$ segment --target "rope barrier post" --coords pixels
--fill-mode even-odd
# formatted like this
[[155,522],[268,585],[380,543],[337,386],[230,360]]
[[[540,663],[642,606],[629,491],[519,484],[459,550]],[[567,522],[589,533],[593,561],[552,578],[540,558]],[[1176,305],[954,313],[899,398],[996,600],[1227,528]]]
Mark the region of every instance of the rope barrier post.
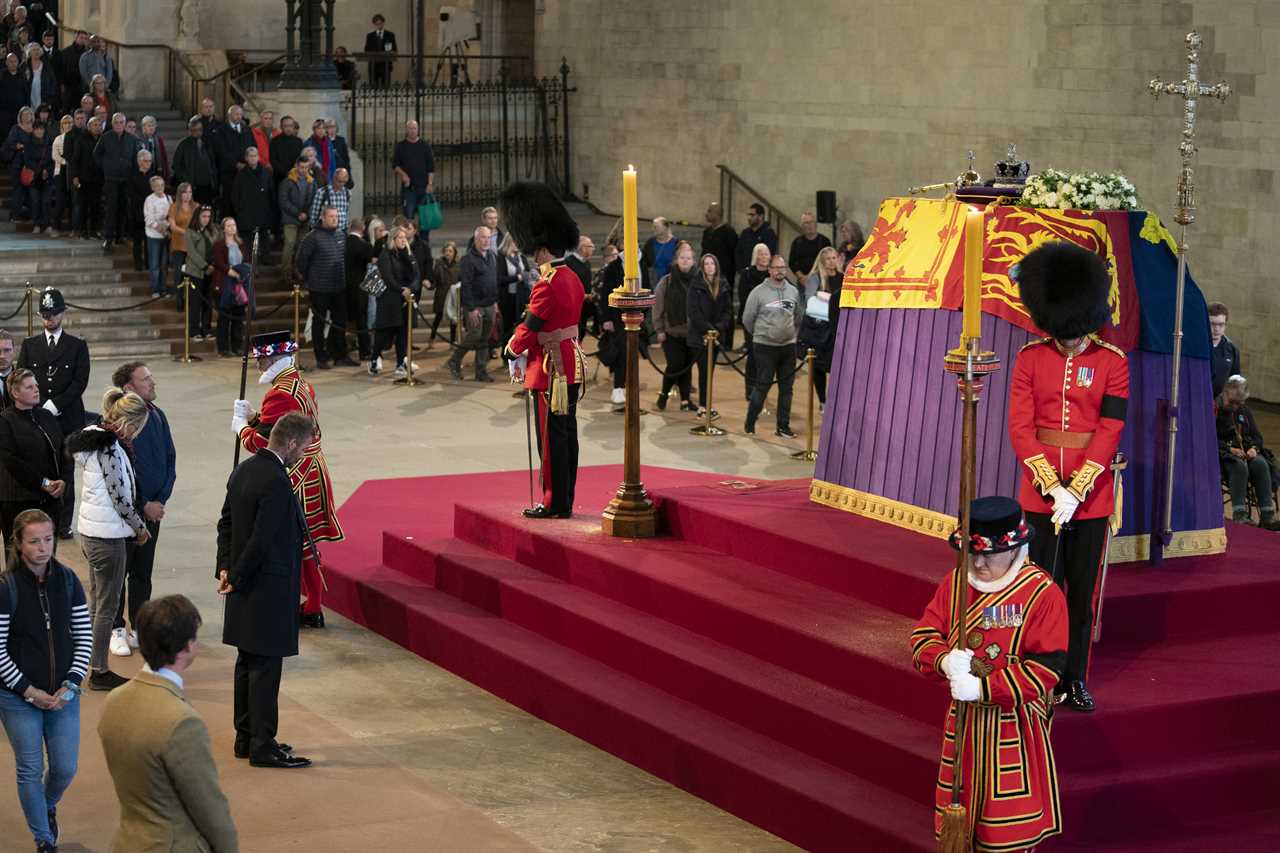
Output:
[[174,356],[173,361],[181,363],[189,363],[203,360],[198,356],[193,356],[190,351],[190,309],[192,304],[191,300],[195,298],[193,280],[184,277],[179,286],[180,289],[187,289],[185,304],[184,317],[184,327],[183,354],[179,356]]
[[27,336],[30,337],[34,335],[35,327],[34,321],[36,298],[35,293],[35,289],[31,287],[31,283],[28,279],[26,283],[27,307]]
[[706,403],[703,423],[690,429],[691,434],[706,437],[727,435],[726,430],[712,424],[713,414],[713,393],[716,343],[718,339],[718,331],[709,329],[704,336],[707,351],[706,392]]
[[[292,286],[291,296],[293,303],[293,338],[300,350],[302,345],[301,338],[300,303],[302,290],[296,281]],[[298,361],[295,357],[295,363]]]
[[413,386],[425,384],[415,378],[413,370],[413,321],[415,304],[412,293],[405,296],[407,329],[406,364],[407,373],[405,377],[394,380],[394,384],[400,385]]
[[818,457],[815,449],[815,387],[814,364],[816,353],[815,348],[809,347],[806,353],[805,360],[808,376],[808,401],[807,414],[806,449],[792,453],[792,458],[803,461],[812,462]]

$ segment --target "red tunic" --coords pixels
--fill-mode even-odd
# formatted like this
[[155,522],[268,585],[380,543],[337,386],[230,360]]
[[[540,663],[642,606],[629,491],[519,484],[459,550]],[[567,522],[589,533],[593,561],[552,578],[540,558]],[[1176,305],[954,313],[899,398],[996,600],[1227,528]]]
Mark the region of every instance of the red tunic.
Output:
[[255,422],[240,431],[240,439],[246,451],[255,453],[267,446],[270,427],[282,416],[293,411],[301,411],[316,421],[316,439],[308,446],[299,462],[289,470],[292,483],[302,505],[314,541],[340,541],[345,537],[336,515],[331,482],[321,446],[317,404],[312,386],[302,378],[296,367],[290,366],[275,377],[262,402],[261,410]]
[[576,334],[585,296],[581,280],[565,263],[564,259],[558,259],[541,267],[541,277],[532,289],[526,319],[517,325],[507,348],[514,355],[529,354],[523,387],[532,390],[547,391],[550,384],[550,359],[538,340],[538,333],[548,333],[563,329],[573,328],[574,338],[559,341],[559,348],[567,382],[571,384],[578,382],[578,351]]
[[[1114,505],[1111,465],[1120,442],[1129,392],[1128,364],[1123,351],[1091,335],[1086,350],[1073,357],[1065,356],[1050,337],[1029,343],[1017,355],[1012,376],[1009,407],[1009,429],[1012,446],[1023,467],[1019,500],[1025,511],[1047,514],[1053,510],[1049,491],[1060,483],[1082,500],[1073,517],[1079,520],[1111,516]],[[1045,441],[1037,436],[1037,429],[1060,433],[1092,433],[1092,437],[1077,436],[1079,448],[1056,446],[1061,438]]]
[[[1028,561],[1008,588],[996,593],[982,593],[965,584],[969,594],[963,643],[974,650],[974,662],[983,668],[980,701],[969,703],[964,738],[961,799],[973,830],[975,851],[1020,851],[1062,831],[1055,762],[1050,742],[1053,690],[1066,654],[1068,635],[1067,605],[1063,594],[1046,572]],[[911,637],[914,665],[925,677],[945,685],[947,679],[938,668],[939,658],[946,652],[954,569],[940,584]],[[942,809],[951,803],[952,766],[955,754],[956,703],[952,701],[947,714],[935,802],[935,834],[941,829]]]

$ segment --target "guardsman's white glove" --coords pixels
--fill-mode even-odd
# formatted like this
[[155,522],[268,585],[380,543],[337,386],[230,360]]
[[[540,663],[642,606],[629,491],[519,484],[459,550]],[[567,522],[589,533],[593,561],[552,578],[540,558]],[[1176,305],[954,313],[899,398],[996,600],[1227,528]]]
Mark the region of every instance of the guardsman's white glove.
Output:
[[1056,525],[1064,525],[1069,523],[1080,503],[1080,499],[1061,484],[1051,489],[1049,493],[1054,502],[1051,520]]
[[239,399],[234,401],[233,408],[233,415],[231,425],[232,432],[237,435],[248,425],[248,421],[251,411],[249,404],[247,400]]

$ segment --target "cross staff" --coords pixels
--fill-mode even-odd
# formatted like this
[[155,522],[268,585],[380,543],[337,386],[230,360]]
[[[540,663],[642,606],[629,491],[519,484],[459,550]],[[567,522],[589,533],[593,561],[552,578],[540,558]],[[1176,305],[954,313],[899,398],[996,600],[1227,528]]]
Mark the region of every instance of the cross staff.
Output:
[[1230,95],[1230,86],[1223,82],[1208,87],[1199,82],[1199,52],[1203,39],[1194,31],[1186,35],[1188,69],[1186,79],[1179,83],[1165,82],[1157,77],[1149,82],[1148,88],[1157,100],[1161,94],[1180,95],[1184,101],[1182,138],[1179,147],[1182,163],[1178,185],[1178,208],[1174,219],[1180,226],[1177,252],[1178,262],[1175,296],[1171,387],[1168,408],[1168,442],[1162,537],[1163,545],[1168,546],[1172,539],[1172,517],[1174,466],[1177,432],[1181,353],[1183,333],[1183,315],[1187,258],[1186,228],[1195,221],[1194,186],[1192,164],[1197,148],[1195,144],[1195,124],[1198,98],[1209,97],[1224,100]]

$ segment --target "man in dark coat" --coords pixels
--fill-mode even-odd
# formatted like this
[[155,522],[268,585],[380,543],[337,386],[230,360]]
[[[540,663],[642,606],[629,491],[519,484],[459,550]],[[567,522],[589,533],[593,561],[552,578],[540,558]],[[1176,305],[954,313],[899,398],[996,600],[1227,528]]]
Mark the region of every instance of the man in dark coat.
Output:
[[65,487],[63,471],[71,462],[62,452],[63,435],[55,417],[48,411],[39,406],[39,387],[34,375],[28,370],[18,368],[11,374],[13,389],[5,389],[6,398],[15,400],[15,404],[0,412],[0,529],[6,531],[6,541],[18,514],[25,510],[34,508],[43,510],[52,518],[57,518],[59,501]]
[[723,221],[723,210],[718,202],[712,202],[705,213],[706,226],[702,235],[701,250],[702,254],[712,254],[718,259],[721,277],[731,285],[736,281],[737,270],[735,253],[739,235],[731,226]]
[[251,245],[255,232],[260,232],[265,240],[274,220],[273,212],[274,184],[270,170],[261,164],[259,152],[251,147],[245,153],[245,167],[235,175],[232,187],[231,206],[241,238]]
[[[338,211],[332,207],[323,208],[320,222],[300,243],[297,255],[297,269],[308,291],[313,318],[312,337],[318,370],[330,369],[334,363],[344,366],[356,366],[347,353],[346,332],[347,321],[345,264],[346,246],[346,234],[338,229]],[[330,325],[327,346],[323,332],[326,319]]]
[[[48,287],[41,295],[39,305],[44,331],[24,340],[19,351],[18,366],[32,371],[40,385],[41,406],[56,417],[63,435],[68,436],[84,427],[86,418],[82,398],[89,382],[90,370],[90,355],[86,342],[65,332],[61,326],[66,307],[62,292]],[[70,465],[67,469],[66,488],[57,523],[60,538],[70,539],[74,502],[74,467]]]
[[104,176],[104,251],[109,251],[112,239],[122,244],[127,228],[127,182],[136,165],[135,155],[139,147],[137,138],[125,131],[126,116],[118,111],[111,118],[111,128],[98,139],[93,151],[93,157]]
[[314,437],[315,424],[308,416],[294,412],[281,417],[272,428],[267,447],[237,467],[228,481],[226,498],[217,527],[217,564],[218,592],[225,596],[223,643],[238,648],[234,679],[235,755],[256,767],[297,768],[310,766],[310,760],[292,754],[292,748],[277,741],[278,697],[283,658],[298,654],[300,574],[306,528],[302,510],[294,494],[287,468],[297,463]]
[[89,46],[89,33],[79,29],[72,44],[58,51],[56,72],[61,85],[63,112],[71,112],[78,104],[84,89],[80,78],[79,67],[80,59]]
[[752,257],[755,245],[763,243],[769,248],[771,255],[778,253],[778,237],[766,220],[764,206],[758,203],[754,203],[749,206],[747,216],[748,226],[739,234],[735,256],[734,269],[740,270],[752,265]]
[[364,49],[365,54],[380,55],[385,58],[375,59],[371,56],[369,60],[370,84],[375,87],[385,87],[389,85],[391,71],[397,47],[395,33],[385,29],[385,18],[381,13],[373,15],[372,22],[375,29],[367,34]]
[[204,135],[204,125],[199,116],[193,116],[188,122],[189,136],[181,141],[176,148],[172,160],[173,179],[175,184],[190,183],[193,189],[193,200],[202,205],[210,205],[216,200],[218,192],[218,171],[211,143]]
[[227,110],[225,122],[218,122],[211,127],[210,134],[218,167],[222,202],[222,215],[230,215],[232,211],[230,208],[235,175],[246,165],[246,150],[256,145],[250,126],[244,119],[242,107],[234,104]]

